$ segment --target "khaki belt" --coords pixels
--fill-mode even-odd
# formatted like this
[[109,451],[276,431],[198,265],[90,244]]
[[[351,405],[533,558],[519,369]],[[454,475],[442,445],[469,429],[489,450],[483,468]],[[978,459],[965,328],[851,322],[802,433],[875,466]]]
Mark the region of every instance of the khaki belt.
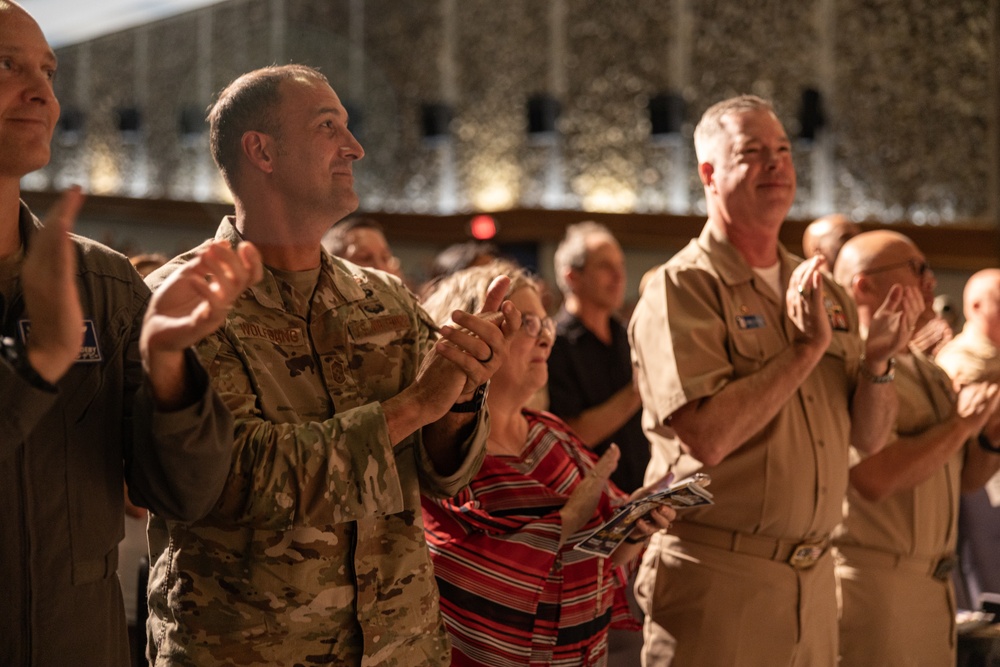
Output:
[[668,532],[684,540],[737,553],[759,557],[774,561],[784,562],[796,569],[809,569],[829,550],[830,539],[828,535],[805,541],[791,541],[733,531],[687,522],[676,522]]
[[851,545],[838,545],[838,551],[844,555],[848,561],[848,565],[858,565],[875,568],[907,571],[929,576],[940,581],[947,581],[950,573],[957,565],[957,558],[953,553],[933,558],[919,557],[897,554]]

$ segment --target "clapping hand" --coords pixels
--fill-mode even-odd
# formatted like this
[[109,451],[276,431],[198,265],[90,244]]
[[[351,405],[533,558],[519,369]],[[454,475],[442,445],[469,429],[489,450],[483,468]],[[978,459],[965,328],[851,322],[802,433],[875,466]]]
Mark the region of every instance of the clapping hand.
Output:
[[45,217],[42,226],[33,237],[22,267],[21,280],[26,310],[31,327],[27,342],[27,356],[34,370],[49,383],[55,383],[67,372],[79,355],[83,339],[83,316],[76,280],[76,248],[70,236],[77,215],[84,201],[84,196],[77,185],[64,192]]
[[144,367],[148,373],[156,400],[164,408],[175,407],[184,402],[185,386],[183,367],[183,351],[198,342],[221,326],[233,304],[246,289],[260,280],[264,274],[260,253],[250,242],[242,242],[235,251],[227,241],[214,243],[167,278],[152,296],[146,313],[140,338],[140,346]]
[[814,345],[825,351],[832,338],[832,329],[824,302],[822,269],[826,264],[822,256],[817,255],[799,265],[792,273],[786,294],[786,304],[787,314],[797,329],[800,340],[811,346]]

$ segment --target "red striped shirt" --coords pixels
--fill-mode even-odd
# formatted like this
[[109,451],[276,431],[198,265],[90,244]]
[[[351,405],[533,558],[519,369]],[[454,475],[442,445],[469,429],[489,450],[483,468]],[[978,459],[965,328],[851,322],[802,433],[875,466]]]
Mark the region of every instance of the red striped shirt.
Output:
[[453,643],[453,666],[478,665],[600,665],[606,663],[608,626],[639,629],[624,600],[625,574],[608,560],[574,550],[574,545],[609,517],[625,495],[609,482],[592,519],[560,548],[561,518],[558,512],[581,479],[594,465],[595,457],[561,420],[550,414],[524,410],[529,423],[528,442],[518,457],[487,454],[478,476],[454,498],[442,501],[424,498],[422,502],[427,541],[430,548],[441,597],[441,610]]

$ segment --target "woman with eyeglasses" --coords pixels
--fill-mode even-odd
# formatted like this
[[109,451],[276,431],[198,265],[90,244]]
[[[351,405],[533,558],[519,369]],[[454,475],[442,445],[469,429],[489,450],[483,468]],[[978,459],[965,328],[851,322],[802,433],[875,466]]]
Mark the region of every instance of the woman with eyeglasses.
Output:
[[454,310],[479,305],[492,278],[503,273],[512,279],[507,296],[522,313],[522,329],[511,339],[507,362],[494,374],[486,399],[491,427],[485,460],[475,480],[454,498],[443,500],[422,499],[425,527],[440,592],[441,610],[452,641],[453,666],[484,665],[605,665],[607,661],[607,632],[610,626],[639,629],[627,608],[624,592],[626,568],[634,566],[649,534],[667,527],[676,514],[669,507],[653,511],[607,559],[573,549],[582,538],[606,521],[628,497],[608,480],[621,454],[614,444],[598,461],[566,424],[553,415],[524,407],[547,380],[547,362],[556,328],[545,312],[534,281],[524,270],[509,262],[497,261],[485,266],[466,269],[443,280],[425,302],[425,309],[441,325]]

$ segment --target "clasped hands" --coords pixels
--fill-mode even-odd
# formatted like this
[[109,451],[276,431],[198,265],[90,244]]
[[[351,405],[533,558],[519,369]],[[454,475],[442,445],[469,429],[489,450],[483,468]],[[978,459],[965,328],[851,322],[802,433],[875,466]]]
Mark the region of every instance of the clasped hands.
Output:
[[433,413],[443,415],[456,403],[471,399],[476,389],[491,378],[507,358],[510,338],[521,328],[521,315],[512,302],[503,300],[511,280],[506,276],[498,276],[490,284],[482,307],[477,315],[459,310],[451,312],[451,321],[438,330],[440,337],[424,360],[415,383],[425,407]]
[[[905,350],[914,334],[916,322],[924,308],[922,296],[918,287],[897,285],[891,287],[884,300],[872,315],[865,341],[865,358],[872,375],[883,375],[886,371],[889,359]],[[786,311],[799,333],[799,338],[803,343],[825,350],[832,339],[832,326],[825,301],[822,270],[826,263],[822,256],[817,255],[802,263],[793,271],[786,294]]]

